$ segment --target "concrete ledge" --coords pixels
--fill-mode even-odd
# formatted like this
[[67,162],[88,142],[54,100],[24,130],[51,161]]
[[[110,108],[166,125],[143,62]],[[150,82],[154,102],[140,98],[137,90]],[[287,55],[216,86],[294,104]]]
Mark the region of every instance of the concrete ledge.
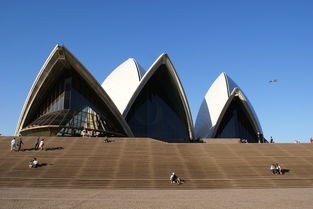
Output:
[[203,139],[201,140],[205,143],[214,144],[236,144],[240,143],[240,139],[238,138],[217,138],[219,139],[213,138],[205,138],[207,139]]

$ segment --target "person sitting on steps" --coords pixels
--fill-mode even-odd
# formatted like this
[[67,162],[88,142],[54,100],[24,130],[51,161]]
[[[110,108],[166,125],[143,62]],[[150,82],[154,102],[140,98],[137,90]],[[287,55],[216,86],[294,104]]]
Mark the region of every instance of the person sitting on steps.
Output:
[[177,184],[181,184],[182,182],[180,178],[178,176],[176,182]]
[[113,142],[106,136],[104,138],[104,142],[107,143]]
[[175,183],[177,178],[177,177],[174,172],[173,172],[171,176],[170,175],[170,179],[171,183]]
[[278,174],[282,174],[282,170],[279,164],[277,162],[275,166],[276,168],[276,170]]
[[37,168],[38,166],[38,161],[35,157],[34,159],[29,161],[29,168]]
[[270,169],[273,175],[274,174],[283,174],[282,171],[282,170],[279,164],[277,163],[273,163],[275,164],[271,164]]
[[272,174],[276,174],[277,172],[275,164],[271,164],[270,169],[272,173]]
[[180,178],[176,176],[175,172],[174,171],[170,177],[171,184],[172,183],[174,183],[181,184],[182,182]]

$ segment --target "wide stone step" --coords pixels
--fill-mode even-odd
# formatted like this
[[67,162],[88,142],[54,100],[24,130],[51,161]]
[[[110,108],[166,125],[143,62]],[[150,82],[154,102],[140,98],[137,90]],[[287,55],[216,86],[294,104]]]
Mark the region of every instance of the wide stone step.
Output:
[[[20,152],[10,151],[10,142],[13,137],[0,137],[0,187],[44,187],[67,188],[116,188],[157,189],[234,188],[275,188],[298,187],[313,187],[313,144],[245,144],[233,143],[224,141],[220,145],[216,140],[212,143],[167,143],[147,138],[112,138],[112,143],[105,143],[102,138],[47,137],[45,137],[46,151],[37,151],[33,149],[36,137],[23,137],[24,144]],[[269,165],[278,161],[283,169],[289,170],[283,175],[272,175],[269,170]],[[186,181],[183,185],[170,184],[169,177],[172,172],[176,172],[181,177]],[[28,161],[34,158],[35,156],[43,166],[35,169],[28,167]]]

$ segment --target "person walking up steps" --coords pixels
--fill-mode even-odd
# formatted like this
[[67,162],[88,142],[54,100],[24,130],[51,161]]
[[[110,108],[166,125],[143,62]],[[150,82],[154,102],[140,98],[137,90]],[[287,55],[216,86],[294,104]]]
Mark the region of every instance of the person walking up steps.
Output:
[[18,142],[18,153],[21,149],[22,144],[24,144],[22,140],[22,138],[20,138]]
[[12,150],[16,151],[16,140],[14,137],[11,141],[11,152]]
[[39,146],[39,150],[43,150],[44,148],[44,139],[41,139]]
[[41,138],[37,137],[34,149],[37,150],[38,150],[39,146],[39,139]]

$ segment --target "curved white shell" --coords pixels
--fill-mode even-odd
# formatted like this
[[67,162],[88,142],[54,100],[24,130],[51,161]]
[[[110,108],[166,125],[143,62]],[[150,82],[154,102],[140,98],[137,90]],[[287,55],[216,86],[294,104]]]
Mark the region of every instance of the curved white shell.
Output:
[[179,78],[174,67],[167,54],[163,53],[156,60],[142,78],[139,85],[129,101],[129,102],[123,114],[123,115],[125,119],[131,107],[141,91],[153,75],[159,68],[160,65],[165,64],[171,78],[176,85],[184,108],[184,110],[187,120],[189,135],[190,139],[192,139],[194,135],[193,125],[192,118],[187,98],[186,97],[185,93]]
[[258,132],[262,133],[261,127],[255,112],[252,106],[245,96],[244,94],[237,84],[230,78],[225,73],[221,73],[211,86],[207,92],[200,107],[197,117],[195,125],[195,133],[196,137],[205,138],[212,138],[218,128],[218,123],[224,115],[230,103],[234,96],[238,96],[242,102],[249,115],[253,122],[253,125]]
[[27,98],[25,102],[17,125],[15,134],[18,135],[24,125],[26,117],[28,116],[30,108],[35,104],[38,97],[38,93],[41,88],[46,81],[54,79],[53,74],[54,66],[57,62],[61,60],[65,63],[70,64],[80,76],[84,79],[107,106],[120,124],[128,136],[134,136],[125,120],[120,113],[110,98],[103,89],[97,81],[81,63],[67,50],[64,46],[56,45],[45,62],[37,76],[30,90]]
[[136,90],[144,73],[145,73],[143,69],[133,58],[129,58],[115,69],[111,73],[104,81],[102,84],[103,88],[110,97],[117,107],[122,115],[130,99]]

